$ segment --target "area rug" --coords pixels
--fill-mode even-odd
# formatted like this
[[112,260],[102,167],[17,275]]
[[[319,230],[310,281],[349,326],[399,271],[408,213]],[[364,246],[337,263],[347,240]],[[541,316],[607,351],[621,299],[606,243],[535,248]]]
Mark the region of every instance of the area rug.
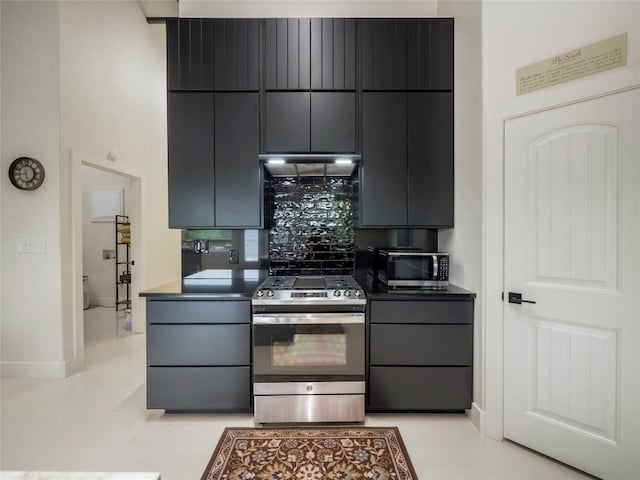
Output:
[[286,480],[290,479],[321,480],[384,480],[418,480],[397,427],[319,427],[315,428],[229,428],[225,429],[200,480]]

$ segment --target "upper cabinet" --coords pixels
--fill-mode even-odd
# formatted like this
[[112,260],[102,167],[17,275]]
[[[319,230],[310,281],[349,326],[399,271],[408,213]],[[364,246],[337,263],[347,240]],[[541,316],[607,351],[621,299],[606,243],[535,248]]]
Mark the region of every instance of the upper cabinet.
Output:
[[289,18],[285,19],[265,19],[265,90],[356,90],[356,21],[352,19],[327,18],[321,19]]
[[168,98],[168,136],[169,224],[170,228],[259,228],[261,224],[261,178],[258,163],[259,137],[259,108],[258,93],[248,92],[240,93],[232,92],[170,92]]
[[334,91],[308,92],[275,91],[265,93],[265,121],[264,152],[271,153],[350,153],[356,151],[356,113],[355,92],[338,92]]
[[359,21],[360,29],[361,85],[363,90],[453,90],[453,18],[434,18],[432,19],[365,19]]
[[220,91],[231,90],[258,91],[259,87],[259,51],[260,21],[256,19],[167,19],[167,55],[168,89],[175,91],[209,91],[216,90]]
[[361,191],[360,197],[361,215],[360,225],[364,228],[419,227],[453,227],[453,96],[451,92],[364,92],[363,97]]

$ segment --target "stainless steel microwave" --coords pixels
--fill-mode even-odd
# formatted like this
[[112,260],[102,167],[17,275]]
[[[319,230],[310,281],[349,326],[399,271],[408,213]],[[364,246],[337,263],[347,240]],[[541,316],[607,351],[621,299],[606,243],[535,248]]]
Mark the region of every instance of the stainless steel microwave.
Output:
[[402,287],[433,289],[445,289],[449,283],[449,253],[397,250],[378,250],[378,279],[390,288],[404,288]]

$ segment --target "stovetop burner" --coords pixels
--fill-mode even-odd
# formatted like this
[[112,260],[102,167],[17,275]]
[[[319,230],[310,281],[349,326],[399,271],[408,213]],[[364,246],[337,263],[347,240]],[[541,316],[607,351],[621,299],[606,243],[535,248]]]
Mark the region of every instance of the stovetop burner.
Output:
[[316,304],[320,305],[329,304],[338,304],[342,305],[353,304],[361,305],[366,303],[365,295],[359,284],[350,276],[272,276],[267,279],[259,286],[252,299],[253,305],[301,304],[305,305]]

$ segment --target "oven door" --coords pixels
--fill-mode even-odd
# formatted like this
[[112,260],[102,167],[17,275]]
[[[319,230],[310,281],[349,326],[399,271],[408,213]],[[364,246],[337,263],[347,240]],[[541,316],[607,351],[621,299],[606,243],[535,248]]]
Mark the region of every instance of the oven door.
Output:
[[365,372],[365,342],[364,338],[365,320],[363,313],[274,313],[270,314],[253,314],[253,369],[254,383],[334,381],[363,381]]

